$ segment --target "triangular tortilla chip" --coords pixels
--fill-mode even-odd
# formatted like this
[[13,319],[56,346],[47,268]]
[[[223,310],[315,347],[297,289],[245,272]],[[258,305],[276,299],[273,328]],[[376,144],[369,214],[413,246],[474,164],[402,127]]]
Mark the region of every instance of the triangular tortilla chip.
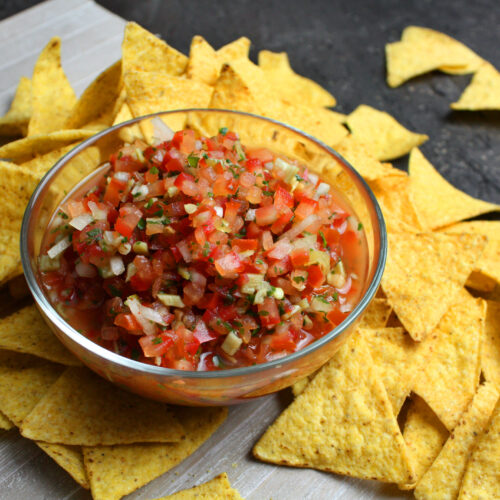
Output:
[[[423,400],[417,396],[413,396],[408,410],[404,427],[403,434],[411,459],[415,472],[416,483],[423,476],[440,452],[449,435],[450,434],[435,414]],[[403,484],[397,485],[402,489],[414,489],[415,483],[412,484]]]
[[120,60],[103,71],[85,90],[78,100],[66,122],[64,128],[73,129],[83,128],[92,122],[96,122],[107,126],[111,126],[114,116],[114,106],[120,94],[122,83],[122,65]]
[[409,171],[412,196],[417,210],[425,226],[430,229],[438,228],[491,211],[500,210],[500,205],[491,203],[474,198],[454,187],[443,178],[416,147],[411,153],[409,161]]
[[66,365],[75,366],[80,366],[81,362],[69,352],[57,338],[47,325],[34,305],[30,305],[10,315],[0,319],[0,348],[34,355],[55,362]]
[[431,466],[417,484],[415,491],[416,500],[452,500],[457,498],[467,463],[478,435],[482,433],[486,427],[497,402],[499,394],[492,384],[486,383],[479,387],[471,403],[448,439],[440,453]]
[[464,91],[457,102],[451,104],[451,109],[462,110],[500,110],[500,73],[490,63],[484,63],[474,75],[470,84]]
[[84,368],[68,368],[23,422],[20,432],[26,437],[50,443],[91,446],[145,442],[177,442],[183,437],[183,429],[164,404],[144,399],[120,389]]
[[4,414],[0,412],[0,429],[5,430],[9,430],[13,428],[15,426],[14,425]]
[[385,271],[382,280],[382,286],[388,299],[399,319],[414,340],[421,341],[434,329],[447,310],[456,300],[464,285],[467,278],[485,247],[485,238],[479,235],[462,234],[452,235],[436,233],[388,233],[388,254]]
[[92,130],[79,129],[77,130],[59,130],[48,134],[44,134],[28,137],[11,142],[0,147],[0,159],[4,159],[20,163],[29,161],[36,157],[80,140],[88,138],[94,134]]
[[134,22],[130,22],[126,25],[122,49],[122,54],[123,74],[133,71],[142,71],[149,72],[153,71],[164,72],[170,75],[178,76],[184,73],[188,60],[186,56],[175,49],[162,40],[140,26]]
[[31,80],[25,77],[21,77],[12,102],[8,111],[4,116],[0,118],[0,136],[12,136],[25,135],[32,112]]
[[379,374],[386,389],[394,414],[397,416],[406,398],[410,393],[416,374],[415,357],[416,345],[409,335],[405,333],[403,328],[361,328],[358,334],[362,336],[368,345],[374,363],[379,370]]
[[[119,133],[120,138],[125,142],[132,143],[137,139],[144,140],[144,136],[138,124],[137,123],[132,125],[122,128]],[[115,117],[113,124],[114,125],[130,120],[134,118],[130,109],[130,108],[126,102],[124,102]]]
[[476,391],[480,375],[480,358],[481,344],[484,332],[484,321],[486,313],[484,300],[477,298],[473,298],[464,290],[459,295],[456,304],[449,308],[437,327],[418,347],[417,357],[419,358],[418,369],[414,382],[413,390],[426,401],[447,428],[451,431],[458,422],[461,415],[468,405]]
[[382,211],[388,232],[420,232],[423,228],[418,214],[412,200],[411,191],[411,183],[409,177],[403,171],[398,171],[398,175],[389,175],[368,182],[371,188],[376,197]]
[[499,469],[500,459],[500,401],[498,401],[489,424],[484,433],[479,437],[474,450],[467,464],[462,483],[458,497],[459,500],[486,499],[492,499],[499,496],[500,488],[500,473]]
[[495,384],[500,391],[500,302],[492,301],[487,301],[487,308],[481,357],[481,368],[485,379]]
[[162,497],[157,500],[190,500],[194,498],[218,499],[231,500],[243,500],[238,491],[232,488],[226,473],[222,473],[206,483],[201,484],[192,488],[180,491],[176,493]]
[[54,37],[42,51],[35,65],[32,80],[32,115],[28,127],[28,136],[47,134],[62,129],[76,102],[76,96],[61,66],[61,41],[59,37]]
[[189,60],[186,69],[186,76],[191,79],[199,81],[208,85],[213,85],[216,83],[220,70],[222,64],[216,52],[213,48],[202,36],[197,35],[192,38],[190,49]]
[[348,116],[346,122],[353,135],[369,145],[375,157],[380,160],[389,160],[397,158],[406,154],[413,148],[423,143],[428,139],[427,135],[411,132],[400,124],[389,114],[366,105],[360,105]]
[[219,58],[222,63],[230,62],[237,59],[242,58],[248,58],[251,41],[246,37],[241,37],[225,45],[217,50],[217,54]]
[[304,390],[268,429],[255,446],[252,453],[263,461],[299,467],[308,467],[356,477],[391,482],[413,482],[413,472],[409,464],[405,445],[385,389],[374,365],[368,347],[360,337],[354,335],[339,350]]
[[21,166],[30,171],[41,178],[51,167],[66,154],[73,149],[76,145],[76,143],[68,146],[62,147],[36,157],[28,161],[21,164]]
[[85,464],[91,487],[92,495],[95,500],[118,500],[123,496],[139,488],[168,471],[190,455],[210,437],[224,421],[227,415],[227,408],[222,407],[212,408],[189,408],[173,407],[174,413],[178,420],[182,422],[186,432],[186,437],[178,443],[166,444],[136,444],[130,445],[83,448]]
[[332,94],[315,82],[294,72],[290,65],[288,55],[286,52],[277,53],[265,50],[259,51],[258,60],[259,66],[264,72],[267,80],[276,93],[286,100],[293,103],[299,102],[307,106],[324,107],[335,106],[336,100]]
[[396,87],[414,77],[436,70],[454,74],[462,74],[474,72],[482,63],[482,59],[460,42],[442,33],[431,29],[414,26],[408,26],[403,32],[401,41],[392,43],[386,44],[387,82],[389,86]]

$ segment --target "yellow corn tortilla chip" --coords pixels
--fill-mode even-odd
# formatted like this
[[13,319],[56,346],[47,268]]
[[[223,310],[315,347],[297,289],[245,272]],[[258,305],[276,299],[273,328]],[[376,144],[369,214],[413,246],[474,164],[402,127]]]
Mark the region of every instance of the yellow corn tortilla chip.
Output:
[[[129,125],[120,130],[119,135],[121,139],[125,142],[132,143],[137,139],[144,140],[144,136],[138,124]],[[125,101],[122,105],[115,118],[113,124],[114,125],[133,119],[133,116],[129,106]]]
[[140,26],[134,22],[130,22],[126,25],[122,49],[122,54],[123,74],[133,71],[158,72],[164,72],[174,76],[178,76],[184,73],[188,60],[186,56],[175,49],[162,40]]
[[74,367],[67,369],[23,422],[21,432],[25,437],[50,443],[91,446],[145,442],[177,442],[183,437],[183,429],[165,405],[145,399],[119,389],[87,369]]
[[4,414],[0,412],[0,429],[5,430],[9,430],[13,428],[15,426],[14,425]]
[[[158,72],[130,72],[125,75],[124,80],[127,96],[127,102],[134,116],[137,117],[156,112],[188,108],[204,108],[208,107],[213,90],[210,86],[198,81],[181,78]],[[179,130],[183,128],[185,123],[185,117],[177,116],[175,121],[173,117],[163,119],[174,130]]]
[[190,455],[206,441],[226,419],[228,409],[223,407],[211,408],[189,408],[173,407],[174,413],[178,420],[182,422],[185,429],[186,435],[179,443],[163,444],[139,444],[111,446],[83,447],[85,466],[90,482],[92,495],[95,500],[116,500],[146,484],[171,469]]
[[481,368],[485,379],[495,384],[500,391],[500,302],[492,301],[487,301],[485,326],[481,357]]
[[492,211],[500,211],[499,205],[476,199],[449,184],[428,161],[416,147],[410,154],[409,165],[409,171],[413,201],[421,219],[426,228],[434,229],[449,225],[459,221]]
[[406,448],[385,389],[371,358],[368,347],[360,336],[352,336],[292,403],[267,430],[255,446],[253,452],[256,458],[268,462],[300,467],[308,467],[368,479],[376,479],[387,482],[413,482],[413,472],[409,463]]
[[114,116],[114,110],[117,99],[119,98],[122,84],[122,65],[120,60],[102,72],[86,89],[80,97],[71,112],[65,123],[64,128],[71,129],[83,128],[93,122],[107,126],[111,126]]
[[460,42],[440,32],[427,28],[408,26],[403,32],[401,41],[387,44],[386,48],[387,82],[389,86],[396,87],[408,80],[417,76],[436,70],[454,74],[462,74],[474,72],[479,68],[483,61],[479,56]]
[[474,75],[471,82],[464,91],[457,102],[451,104],[451,108],[457,110],[500,110],[500,72],[489,63],[484,63]]
[[202,36],[197,35],[192,38],[190,49],[189,60],[186,69],[186,76],[191,79],[199,81],[208,85],[214,85],[218,78],[221,66],[221,62],[216,52],[213,48]]
[[379,369],[379,374],[386,389],[388,397],[391,403],[394,415],[398,415],[403,404],[410,392],[416,375],[415,359],[416,345],[409,335],[405,333],[403,328],[360,328],[358,335],[361,335],[369,347],[374,364]]
[[411,193],[411,182],[408,176],[403,172],[396,175],[390,175],[369,181],[369,183],[382,211],[388,232],[418,232],[422,231],[423,227],[412,198]]
[[27,135],[30,136],[50,133],[63,128],[66,121],[70,115],[72,109],[76,102],[76,96],[61,66],[61,41],[59,37],[54,37],[42,51],[35,65],[32,80],[32,115],[29,122]]
[[326,107],[335,106],[336,100],[334,96],[314,81],[295,73],[290,65],[288,56],[286,52],[277,53],[265,50],[259,51],[258,60],[259,66],[264,71],[267,81],[276,93],[289,102],[300,102],[306,106]]
[[416,481],[412,484],[403,484],[397,485],[402,489],[413,489],[415,485],[425,473],[432,464],[440,452],[449,435],[450,434],[435,414],[423,400],[417,396],[413,396],[408,410],[403,432],[403,436],[407,446],[415,472],[415,477]]
[[91,130],[80,129],[76,130],[61,130],[47,134],[43,134],[24,138],[6,144],[0,147],[0,159],[4,159],[20,163],[26,162],[31,160],[39,155],[45,154],[57,149],[90,137],[95,133]]
[[222,63],[230,62],[237,59],[242,58],[248,58],[251,41],[246,37],[241,37],[225,45],[217,50],[217,54],[219,58]]
[[415,234],[411,233],[388,233],[388,254],[385,271],[382,280],[382,288],[399,319],[414,340],[421,341],[434,329],[449,307],[454,303],[462,289],[467,278],[485,247],[485,239],[482,235],[426,233]]
[[388,164],[381,163],[372,155],[367,145],[352,135],[348,135],[335,145],[335,150],[355,168],[365,180],[371,181],[391,175],[404,175],[404,172],[394,168]]
[[157,500],[190,500],[194,498],[209,499],[239,500],[243,500],[238,491],[232,488],[226,473],[222,473],[206,483],[201,484],[192,488],[180,491],[176,493],[162,497]]
[[74,148],[78,143],[74,143],[54,150],[36,157],[28,161],[20,164],[22,167],[32,172],[41,178],[50,168],[66,154]]
[[457,498],[467,463],[478,435],[482,433],[486,427],[497,402],[499,394],[492,384],[487,382],[480,386],[471,403],[455,428],[436,459],[418,483],[414,492],[417,500],[453,500]]
[[57,338],[47,325],[34,305],[30,305],[10,315],[0,319],[0,348],[34,355],[55,362],[65,365],[76,366],[81,365],[80,361],[69,352]]
[[12,102],[8,111],[4,116],[0,118],[0,136],[11,136],[26,135],[28,124],[31,116],[32,110],[31,80],[25,77],[21,77]]
[[489,424],[484,433],[479,437],[471,456],[467,464],[458,498],[460,500],[485,499],[492,499],[499,496],[500,488],[500,472],[499,468],[500,460],[500,401],[498,401]]
[[417,358],[419,358],[418,369],[413,386],[413,390],[426,401],[447,428],[451,431],[457,424],[461,415],[468,405],[474,395],[479,382],[481,345],[484,333],[484,323],[486,312],[485,303],[482,299],[471,297],[464,289],[459,295],[456,303],[445,313],[438,326],[418,347]]
[[354,137],[358,138],[368,144],[377,160],[389,160],[397,158],[406,154],[413,148],[423,143],[428,139],[427,135],[411,132],[400,124],[389,114],[366,105],[359,105],[347,118],[346,123]]
[[60,466],[70,474],[72,478],[84,488],[89,489],[90,487],[84,466],[83,455],[81,447],[76,447],[38,442],[36,444]]

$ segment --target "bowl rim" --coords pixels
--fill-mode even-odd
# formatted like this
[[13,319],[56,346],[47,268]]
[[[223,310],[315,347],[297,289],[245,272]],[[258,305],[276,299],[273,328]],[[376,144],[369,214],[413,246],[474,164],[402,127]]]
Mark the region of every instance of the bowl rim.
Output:
[[[274,119],[246,112],[231,110],[203,108],[188,108],[153,113],[129,120],[105,129],[78,144],[55,163],[47,172],[34,190],[24,213],[21,230],[20,245],[21,261],[28,286],[35,301],[44,314],[56,327],[77,344],[110,363],[119,365],[127,369],[149,375],[189,379],[223,379],[254,374],[288,364],[321,348],[354,324],[376,294],[381,281],[387,256],[387,235],[385,222],[379,205],[370,187],[353,166],[335,150],[310,134]],[[28,234],[33,206],[41,192],[50,184],[54,176],[64,165],[69,160],[110,133],[146,119],[183,112],[202,112],[235,114],[266,121],[289,130],[311,141],[343,164],[363,187],[373,206],[379,228],[379,254],[372,280],[365,293],[344,321],[322,337],[312,342],[303,348],[287,356],[263,363],[237,368],[233,368],[217,371],[205,371],[181,370],[151,365],[122,356],[97,344],[78,331],[63,319],[48,299],[36,279],[28,251]]]

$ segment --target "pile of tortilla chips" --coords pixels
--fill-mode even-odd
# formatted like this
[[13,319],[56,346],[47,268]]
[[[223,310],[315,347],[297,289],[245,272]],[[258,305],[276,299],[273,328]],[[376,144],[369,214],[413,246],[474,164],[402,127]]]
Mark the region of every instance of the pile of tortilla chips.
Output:
[[[286,53],[260,52],[257,65],[248,59],[250,41],[243,37],[215,51],[200,35],[193,38],[188,57],[134,23],[126,25],[121,60],[103,71],[77,100],[60,64],[60,40],[54,37],[40,54],[31,79],[22,78],[10,109],[0,121],[0,135],[19,138],[0,147],[0,229],[0,283],[19,291],[14,278],[22,274],[18,246],[21,219],[29,196],[43,174],[74,145],[102,129],[143,114],[190,107],[207,107],[240,110],[275,118],[299,128],[337,149],[366,179],[378,200],[388,228],[388,260],[380,291],[352,336],[322,369],[293,385],[294,401],[256,443],[253,455],[264,461],[395,483],[403,489],[415,489],[416,498],[493,498],[500,489],[498,470],[500,445],[500,221],[465,220],[500,209],[498,205],[473,198],[449,184],[417,148],[429,137],[409,130],[385,112],[362,104],[348,116],[327,109],[337,103],[334,97],[316,83],[293,72]],[[175,466],[209,438],[225,418],[226,409],[181,409],[141,399],[122,391],[86,370],[54,337],[32,305],[14,311],[0,320],[0,428],[17,427],[99,499],[118,499]],[[500,109],[500,78],[497,71],[465,46],[440,32],[410,26],[403,32],[402,41],[387,45],[388,82],[392,86],[434,69],[454,74],[476,73],[454,109]],[[240,498],[224,476],[168,498],[216,497]],[[385,162],[410,153],[408,174]]]

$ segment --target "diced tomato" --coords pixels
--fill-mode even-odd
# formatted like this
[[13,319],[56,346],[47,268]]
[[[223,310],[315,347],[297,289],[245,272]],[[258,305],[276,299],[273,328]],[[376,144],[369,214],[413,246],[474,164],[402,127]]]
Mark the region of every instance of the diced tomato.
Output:
[[270,297],[265,297],[263,304],[258,305],[258,313],[260,322],[263,327],[270,328],[276,325],[280,322],[280,316],[279,311],[274,298]]
[[199,320],[194,330],[193,334],[194,338],[196,338],[200,344],[211,341],[216,339],[218,337],[214,333],[209,331],[206,325],[203,320]]
[[277,326],[275,333],[271,335],[270,344],[271,349],[277,351],[281,351],[283,350],[292,352],[295,350],[296,344],[294,337],[292,333],[289,328],[289,325],[285,323],[285,324]]
[[151,286],[155,278],[153,268],[149,259],[141,255],[136,255],[133,261],[136,268],[136,273],[131,277],[130,282],[131,286],[137,291],[144,291],[148,290]]
[[180,152],[176,149],[172,149],[165,152],[162,162],[161,168],[165,171],[170,172],[182,172],[184,167],[184,161],[182,156]]
[[305,197],[304,196],[295,211],[295,215],[298,219],[302,220],[315,212],[317,205],[317,201]]
[[176,148],[180,150],[182,153],[187,154],[191,153],[195,148],[195,144],[196,138],[193,130],[183,130],[175,133],[172,142]]
[[336,326],[340,324],[347,316],[347,313],[343,313],[336,307],[335,306],[332,310],[327,313],[327,319]]
[[130,332],[135,331],[141,331],[142,329],[140,324],[137,320],[133,314],[127,313],[120,313],[115,317],[114,322],[115,325],[125,329]]
[[295,249],[297,250],[293,250],[290,254],[291,261],[294,268],[296,268],[304,266],[309,262],[309,251],[306,249]]
[[286,190],[280,186],[278,186],[275,192],[274,197],[274,204],[276,208],[280,211],[284,208],[293,208],[294,204],[293,194],[289,191]]
[[322,285],[325,281],[325,277],[319,265],[315,264],[307,267],[308,275],[307,282],[312,288],[316,288]]
[[250,250],[257,250],[258,246],[258,239],[235,239],[232,243],[232,247],[236,249],[238,249],[238,251],[242,252]]
[[143,351],[145,357],[155,357],[162,356],[173,344],[173,339],[164,334],[158,336],[152,335],[147,335],[143,336],[139,339],[139,343]]
[[283,212],[275,222],[271,226],[271,231],[275,234],[279,234],[283,232],[285,228],[292,219],[294,214],[289,208],[285,208]]
[[232,251],[227,254],[223,257],[216,260],[215,265],[217,272],[222,276],[228,278],[233,278],[237,277],[238,273],[242,272],[245,268],[239,256],[236,252]]
[[[261,149],[257,149],[249,150],[247,152],[247,158],[252,159],[256,159],[260,161],[261,163],[265,163],[273,161],[275,157],[273,153],[268,149],[264,148],[259,148]],[[248,159],[247,162],[248,164]]]
[[198,189],[193,176],[189,174],[183,173],[179,174],[174,182],[175,186],[179,188],[183,193],[189,196],[196,196],[198,193]]
[[274,205],[270,205],[256,209],[255,216],[255,220],[256,224],[260,226],[264,226],[272,224],[278,219],[278,211]]

